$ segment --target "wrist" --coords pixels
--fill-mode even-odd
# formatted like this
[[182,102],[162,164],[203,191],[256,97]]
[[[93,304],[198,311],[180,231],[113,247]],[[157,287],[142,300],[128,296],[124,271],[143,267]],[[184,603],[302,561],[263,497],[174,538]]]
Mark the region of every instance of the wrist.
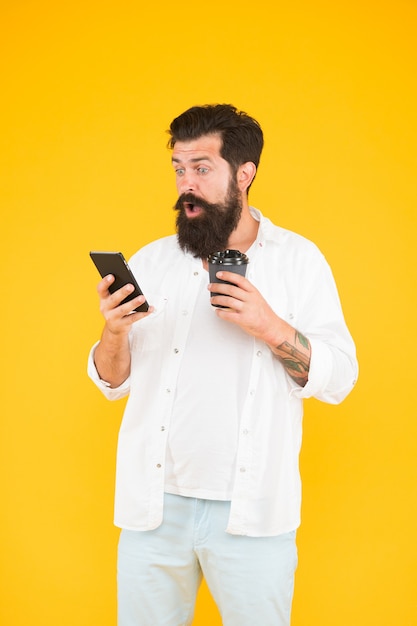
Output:
[[119,345],[124,342],[127,338],[130,331],[130,327],[127,328],[117,329],[112,328],[107,322],[104,326],[102,334],[102,340],[104,339],[108,342],[112,344]]
[[272,349],[276,348],[286,341],[290,337],[292,337],[294,333],[294,329],[286,322],[282,319],[275,315],[275,319],[269,322],[259,338],[268,346]]

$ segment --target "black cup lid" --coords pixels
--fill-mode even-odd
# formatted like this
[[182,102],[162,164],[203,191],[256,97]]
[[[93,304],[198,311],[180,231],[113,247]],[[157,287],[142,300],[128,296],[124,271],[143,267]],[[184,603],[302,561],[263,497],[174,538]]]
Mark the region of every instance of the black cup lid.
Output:
[[208,263],[214,264],[237,265],[241,265],[249,263],[248,257],[243,253],[238,250],[228,249],[224,251],[215,252],[209,255],[208,259]]

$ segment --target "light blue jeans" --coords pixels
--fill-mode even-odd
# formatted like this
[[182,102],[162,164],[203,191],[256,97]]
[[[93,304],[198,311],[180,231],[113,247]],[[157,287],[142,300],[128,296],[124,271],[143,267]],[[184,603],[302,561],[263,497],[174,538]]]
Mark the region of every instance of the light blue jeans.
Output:
[[122,530],[119,541],[118,562],[118,626],[189,626],[192,622],[196,595],[203,575],[219,610],[225,626],[289,626],[297,556],[294,531],[280,536],[255,538],[225,533],[231,502],[189,498],[167,494],[165,498],[163,523],[159,528],[146,532]]

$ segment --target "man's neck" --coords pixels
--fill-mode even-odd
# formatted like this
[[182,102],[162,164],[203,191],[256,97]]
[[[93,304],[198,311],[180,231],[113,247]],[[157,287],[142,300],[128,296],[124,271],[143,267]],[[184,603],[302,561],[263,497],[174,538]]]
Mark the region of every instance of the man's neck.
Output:
[[258,233],[259,223],[251,214],[247,203],[246,202],[242,209],[241,217],[238,226],[231,234],[228,243],[228,248],[238,250],[242,252],[246,252],[249,249],[256,239]]

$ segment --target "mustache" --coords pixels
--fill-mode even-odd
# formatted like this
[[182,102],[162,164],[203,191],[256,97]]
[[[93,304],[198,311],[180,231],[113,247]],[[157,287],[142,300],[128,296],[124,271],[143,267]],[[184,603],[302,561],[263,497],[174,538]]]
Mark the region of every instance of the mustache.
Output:
[[213,210],[213,205],[192,193],[188,192],[180,195],[175,205],[174,206],[174,210],[179,211],[183,211],[185,203],[196,205],[209,212],[209,211]]

